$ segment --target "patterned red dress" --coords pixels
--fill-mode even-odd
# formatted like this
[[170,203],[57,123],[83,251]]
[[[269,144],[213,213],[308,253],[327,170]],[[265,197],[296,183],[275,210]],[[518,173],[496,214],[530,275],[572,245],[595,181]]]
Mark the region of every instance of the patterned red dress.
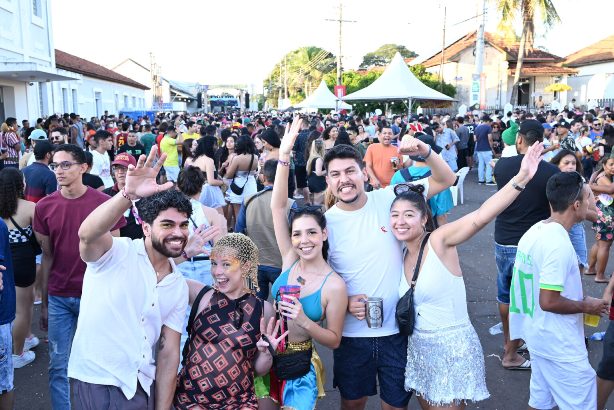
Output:
[[257,409],[258,405],[254,389],[254,361],[257,350],[256,344],[260,337],[260,319],[263,313],[263,304],[255,295],[247,294],[236,300],[232,300],[222,293],[215,290],[208,305],[195,317],[186,365],[182,369],[178,376],[174,405],[176,409],[223,409],[227,410],[240,409]]

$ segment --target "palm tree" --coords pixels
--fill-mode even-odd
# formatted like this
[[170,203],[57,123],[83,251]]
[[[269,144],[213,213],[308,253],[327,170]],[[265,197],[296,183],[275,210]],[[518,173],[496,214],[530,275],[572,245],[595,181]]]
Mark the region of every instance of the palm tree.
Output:
[[496,0],[498,9],[501,14],[502,21],[512,23],[519,15],[522,20],[522,32],[519,45],[517,62],[515,71],[513,88],[510,102],[513,106],[517,101],[519,82],[526,50],[533,50],[534,41],[536,18],[540,18],[539,22],[547,29],[553,26],[555,23],[560,22],[560,18],[555,8],[552,0]]
[[271,105],[276,105],[276,98],[284,98],[287,89],[287,97],[293,102],[297,102],[305,98],[306,94],[316,89],[325,74],[335,69],[335,56],[331,53],[318,47],[313,46],[309,46],[294,50],[286,54],[274,67],[270,74],[264,81],[265,88],[269,90],[268,96],[268,100]]

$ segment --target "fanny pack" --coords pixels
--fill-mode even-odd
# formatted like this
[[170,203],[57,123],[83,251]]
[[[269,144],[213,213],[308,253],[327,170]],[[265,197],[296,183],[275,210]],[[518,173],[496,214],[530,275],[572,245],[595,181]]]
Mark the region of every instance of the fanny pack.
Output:
[[311,366],[312,349],[311,347],[307,350],[276,354],[273,359],[273,368],[278,379],[285,380],[290,380],[302,377],[309,373]]

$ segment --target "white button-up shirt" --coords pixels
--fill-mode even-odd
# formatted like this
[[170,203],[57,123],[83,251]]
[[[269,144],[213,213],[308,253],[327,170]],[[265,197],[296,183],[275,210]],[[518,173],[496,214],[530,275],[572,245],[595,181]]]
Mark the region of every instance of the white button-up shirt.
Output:
[[155,376],[155,362],[154,351],[163,325],[181,334],[188,300],[188,290],[185,280],[169,258],[173,271],[160,282],[146,252],[143,239],[113,238],[113,244],[110,250],[97,261],[88,263],[84,278],[79,317],[68,366],[68,377],[89,383],[118,386],[129,400],[135,396],[138,381],[148,395]]

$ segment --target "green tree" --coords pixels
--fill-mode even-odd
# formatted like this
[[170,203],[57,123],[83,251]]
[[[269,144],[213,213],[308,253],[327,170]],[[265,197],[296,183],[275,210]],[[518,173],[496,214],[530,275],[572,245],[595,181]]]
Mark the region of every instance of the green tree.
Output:
[[514,78],[514,82],[510,102],[512,105],[516,104],[517,100],[520,77],[526,51],[533,49],[536,23],[543,25],[546,29],[550,28],[556,23],[560,22],[560,18],[555,8],[552,0],[496,0],[498,10],[501,14],[501,20],[510,24],[514,22],[519,18],[522,20],[522,32],[520,38],[517,61]]
[[335,56],[331,53],[318,47],[313,46],[309,46],[294,50],[286,54],[274,67],[269,75],[264,81],[264,86],[267,91],[267,102],[272,106],[276,106],[279,98],[285,98],[285,87],[287,81],[287,88],[288,98],[294,103],[298,102],[304,99],[307,93],[316,89],[325,74],[334,70],[336,66]]
[[403,58],[412,58],[418,56],[415,52],[408,49],[404,45],[390,44],[384,44],[378,48],[378,49],[363,56],[363,60],[359,68],[362,69],[368,69],[377,66],[384,66],[388,65],[396,53],[399,52]]

